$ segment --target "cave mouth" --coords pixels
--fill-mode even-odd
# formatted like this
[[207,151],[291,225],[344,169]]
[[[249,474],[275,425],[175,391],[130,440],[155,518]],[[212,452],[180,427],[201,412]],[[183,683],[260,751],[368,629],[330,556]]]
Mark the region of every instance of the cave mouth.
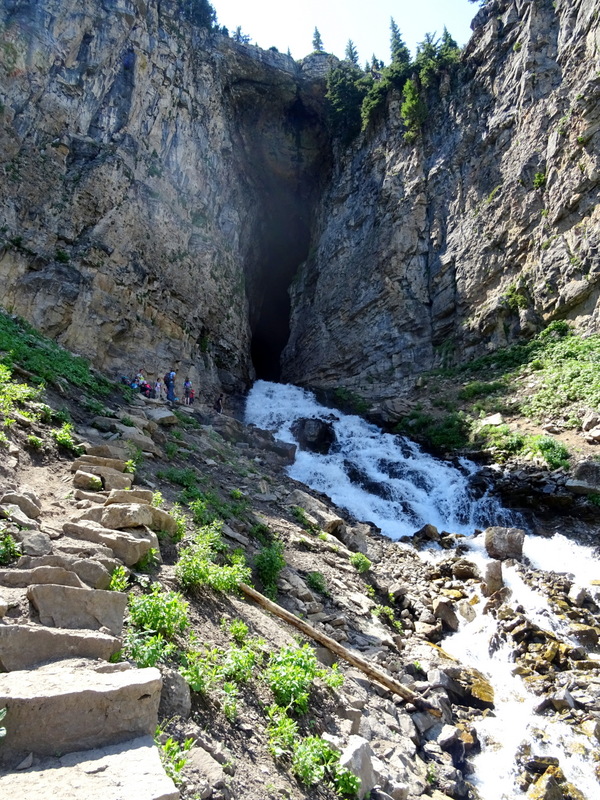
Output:
[[278,383],[281,375],[281,356],[289,338],[291,305],[288,289],[301,263],[306,260],[309,250],[310,238],[309,225],[296,204],[282,203],[276,208],[271,205],[265,225],[255,271],[254,288],[250,296],[251,308],[250,321],[252,334],[251,345],[251,357],[257,378]]

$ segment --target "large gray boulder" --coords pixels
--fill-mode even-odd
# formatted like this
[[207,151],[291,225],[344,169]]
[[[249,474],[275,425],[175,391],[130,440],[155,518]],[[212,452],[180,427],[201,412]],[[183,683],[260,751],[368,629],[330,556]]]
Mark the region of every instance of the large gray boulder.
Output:
[[294,421],[290,429],[298,441],[301,450],[306,450],[321,454],[328,454],[336,438],[335,431],[331,422],[317,418],[301,418]]
[[156,747],[151,736],[144,736],[115,745],[71,753],[58,758],[44,759],[33,769],[25,771],[15,771],[1,778],[3,793],[6,798],[42,798],[53,797],[68,800],[75,798],[97,798],[125,800],[179,800],[180,795],[172,781],[165,773]]
[[100,664],[86,660],[66,660],[31,670],[15,671],[0,675],[0,707],[7,707],[6,726],[10,733],[0,749],[0,762],[9,763],[22,754],[51,755],[104,746],[140,736],[153,734],[156,726],[161,684],[160,672],[155,668],[132,669],[123,664]]
[[108,660],[120,649],[120,639],[99,631],[83,630],[64,630],[35,625],[4,624],[0,626],[0,670],[9,671],[28,669],[36,665],[53,661],[74,658],[83,658]]
[[76,588],[49,584],[31,585],[27,591],[27,596],[39,615],[40,623],[52,627],[72,629],[88,628],[94,631],[104,627],[115,636],[121,636],[124,614],[127,603],[127,594],[119,592]]
[[522,529],[497,527],[489,527],[484,532],[484,537],[486,551],[490,557],[501,561],[512,558],[518,560],[522,558],[525,533]]
[[82,521],[80,522],[71,522],[63,524],[63,530],[66,535],[75,539],[80,539],[104,545],[110,548],[116,557],[122,561],[126,566],[134,566],[152,547],[158,550],[158,543],[156,535],[151,530],[134,528],[123,531],[108,529],[99,523],[92,521]]
[[340,765],[347,769],[359,778],[360,782],[360,787],[358,792],[359,798],[364,798],[377,784],[377,776],[374,769],[373,762],[374,754],[368,741],[362,737],[357,735],[350,735],[347,745],[340,757]]

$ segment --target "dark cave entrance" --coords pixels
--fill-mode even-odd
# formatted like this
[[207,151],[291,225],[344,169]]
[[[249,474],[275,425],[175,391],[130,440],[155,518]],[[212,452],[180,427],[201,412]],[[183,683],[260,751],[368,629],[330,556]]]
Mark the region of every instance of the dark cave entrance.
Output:
[[300,264],[306,259],[309,251],[310,234],[308,220],[304,218],[293,198],[287,198],[287,202],[279,203],[277,209],[270,204],[264,226],[262,256],[255,273],[254,290],[251,295],[251,313],[250,317],[252,333],[251,355],[257,378],[275,382],[279,380],[281,371],[281,356],[290,335],[290,316],[291,308],[288,290]]

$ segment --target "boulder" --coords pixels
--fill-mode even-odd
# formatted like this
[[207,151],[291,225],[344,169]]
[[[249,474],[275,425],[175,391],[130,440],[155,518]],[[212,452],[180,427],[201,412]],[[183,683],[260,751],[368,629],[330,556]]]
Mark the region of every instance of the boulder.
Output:
[[465,558],[458,558],[452,565],[452,573],[453,577],[459,580],[476,579],[480,577],[478,566],[471,561]]
[[[73,572],[86,584],[92,588],[101,589],[107,589],[110,582],[110,573],[101,563],[93,558],[79,558],[65,554],[51,554],[38,557],[25,556],[18,560],[17,569],[31,569],[42,566],[62,567]],[[38,580],[34,582],[42,582]]]
[[71,471],[74,472],[80,469],[84,470],[90,465],[101,467],[105,467],[116,470],[120,472],[124,472],[126,468],[126,461],[121,459],[109,458],[87,454],[75,458],[71,465]]
[[40,515],[41,511],[38,501],[38,505],[29,497],[24,494],[9,492],[3,495],[0,500],[0,504],[13,504],[18,506],[25,515],[31,519],[37,519]]
[[170,778],[165,774],[158,751],[151,736],[144,736],[118,744],[96,749],[71,753],[58,758],[41,760],[33,770],[16,771],[2,777],[2,786],[5,796],[13,798],[58,797],[67,800],[74,798],[98,798],[126,800],[179,800],[180,794]]
[[100,664],[85,660],[66,660],[30,670],[14,671],[0,675],[0,707],[7,707],[6,726],[10,733],[0,750],[0,760],[7,764],[22,754],[51,755],[107,745],[155,733],[161,685],[160,673],[156,668],[132,669],[123,664]]
[[18,504],[8,502],[0,505],[0,519],[5,519],[16,524],[23,530],[35,530],[39,529],[39,524],[22,511]]
[[165,407],[159,407],[155,408],[151,408],[146,411],[147,418],[163,426],[169,426],[178,424],[179,420],[171,410]]
[[0,627],[0,670],[6,671],[23,670],[47,662],[72,658],[101,659],[107,662],[119,649],[121,644],[119,639],[99,631],[81,630],[63,630],[36,625],[5,624]]
[[148,452],[155,455],[160,455],[160,450],[151,437],[141,434],[138,429],[123,425],[119,425],[118,427],[121,434],[121,439],[128,442],[135,447],[140,449],[144,452]]
[[585,495],[600,492],[600,463],[593,461],[583,461],[576,465],[573,471],[572,479],[567,480],[565,485],[567,489],[576,494],[580,494]]
[[[85,467],[87,474],[98,476],[101,478],[104,489],[110,491],[114,489],[130,489],[133,482],[133,475],[121,472],[109,467],[104,467],[90,464]],[[83,486],[78,486],[78,488],[87,488]]]
[[491,527],[484,530],[485,546],[487,552],[490,557],[502,561],[510,558],[521,559],[523,551],[523,545],[525,534],[523,530],[515,528]]
[[439,597],[433,600],[433,613],[436,618],[442,621],[443,624],[452,631],[457,631],[459,627],[459,621],[454,609],[454,605],[449,599]]
[[376,775],[373,765],[373,760],[374,754],[368,741],[362,737],[357,735],[350,735],[347,745],[340,757],[340,766],[344,767],[358,777],[360,782],[360,787],[358,793],[359,797],[363,798],[374,788],[378,781]]
[[191,693],[189,684],[185,679],[177,670],[166,668],[162,672],[163,681],[160,700],[159,713],[161,717],[170,719],[174,717],[179,717],[186,720],[190,715],[191,711]]
[[111,504],[101,509],[101,515],[100,522],[104,527],[117,530],[144,526],[153,527],[153,512],[157,510],[147,504],[131,503],[123,503],[121,504]]
[[482,592],[485,596],[489,597],[504,587],[502,571],[502,562],[499,560],[492,560],[486,564],[482,590]]
[[153,547],[158,550],[158,542],[155,534],[146,529],[130,529],[122,531],[108,529],[99,523],[92,521],[64,523],[63,530],[66,535],[76,539],[83,539],[109,547],[117,558],[121,560],[126,566],[133,566]]
[[121,636],[124,614],[127,603],[127,595],[121,592],[85,589],[49,584],[38,584],[28,587],[27,596],[39,615],[40,623],[46,626],[71,629],[86,628],[93,630],[105,628],[114,636]]
[[125,503],[134,503],[151,504],[153,495],[152,491],[148,489],[142,489],[137,488],[129,490],[112,490],[108,495],[105,501],[105,505]]
[[288,497],[286,503],[291,506],[298,506],[304,509],[310,516],[314,517],[318,524],[325,532],[337,535],[345,526],[345,521],[336,514],[328,509],[326,505],[302,490],[294,490]]
[[26,555],[37,556],[42,556],[52,552],[52,541],[49,535],[38,530],[18,530],[13,535],[15,539],[20,543],[21,552]]
[[336,438],[334,428],[332,423],[322,419],[316,418],[301,418],[294,421],[291,427],[291,431],[298,442],[301,450],[306,450],[324,455],[328,454]]
[[46,565],[40,565],[30,569],[15,568],[7,569],[0,569],[0,585],[9,587],[26,588],[32,584],[54,584],[82,588],[88,588],[75,572],[65,568],[64,566]]
[[104,443],[86,447],[86,451],[88,455],[95,455],[107,458],[112,458],[127,461],[130,456],[125,447],[114,444]]
[[103,484],[100,476],[80,470],[77,470],[73,478],[73,484],[75,488],[88,492],[91,491],[98,491],[102,490]]

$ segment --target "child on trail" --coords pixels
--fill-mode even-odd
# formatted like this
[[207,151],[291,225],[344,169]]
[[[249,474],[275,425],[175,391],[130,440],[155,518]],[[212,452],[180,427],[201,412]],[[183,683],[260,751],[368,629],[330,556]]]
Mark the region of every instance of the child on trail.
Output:
[[157,377],[155,384],[155,397],[159,400],[163,400],[166,395],[164,391],[164,385],[160,378],[161,377]]
[[190,394],[192,390],[192,384],[188,377],[186,376],[183,386],[184,392],[184,405],[190,405]]

